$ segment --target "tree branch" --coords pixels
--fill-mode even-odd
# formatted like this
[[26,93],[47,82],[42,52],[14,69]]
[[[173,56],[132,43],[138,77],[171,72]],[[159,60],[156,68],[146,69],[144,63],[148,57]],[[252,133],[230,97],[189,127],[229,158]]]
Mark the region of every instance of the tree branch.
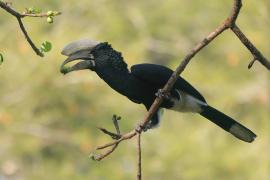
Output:
[[114,133],[109,131],[104,128],[99,127],[97,128],[105,134],[111,136],[112,139],[120,139],[121,137],[121,135],[119,134]]
[[30,45],[31,47],[35,52],[38,56],[43,57],[44,55],[44,54],[40,52],[40,51],[33,42],[27,32],[21,19],[22,18],[16,17],[19,24],[20,28],[24,35],[27,41]]
[[[17,20],[19,24],[19,26],[27,41],[30,45],[31,47],[38,56],[43,57],[44,55],[34,43],[28,34],[24,25],[22,21],[22,18],[27,17],[50,17],[51,15],[46,13],[37,13],[39,14],[34,13],[30,13],[26,12],[20,13],[16,11],[16,10],[11,7],[11,4],[3,1],[0,1],[0,7],[5,10],[10,14],[14,16]],[[52,15],[54,16],[60,15],[62,13],[60,12],[56,12]]]
[[[114,133],[109,131],[104,128],[97,128],[100,130],[105,134],[110,136],[113,139],[117,139],[117,140],[121,139],[120,129],[119,126],[118,121],[122,118],[120,117],[121,116],[113,115],[112,119],[115,129],[117,133]],[[94,159],[92,160],[100,161],[104,158],[111,154],[117,147],[120,142],[119,140],[119,142],[109,146],[101,146],[96,148],[96,150],[100,150],[105,149],[109,147],[111,147],[110,149],[105,152],[106,153],[95,155],[97,154],[91,153],[90,158]]]
[[[237,36],[241,41],[250,51],[254,57],[253,61],[257,60],[261,62],[269,70],[269,62],[246,37],[237,26],[235,23],[240,12],[242,4],[242,0],[235,0],[231,11],[227,19],[213,31],[210,33],[192,49],[190,51],[183,59],[180,64],[171,76],[161,91],[165,94],[169,93],[176,81],[178,77],[184,70],[193,57],[205,47],[210,43],[218,36],[226,30],[231,29]],[[138,147],[138,168],[137,179],[141,179],[141,151],[140,136],[144,128],[150,120],[151,118],[156,112],[163,101],[163,96],[159,97],[159,95],[154,101],[145,117],[140,123],[139,127],[123,135],[118,139],[104,145],[96,147],[99,149],[105,149],[111,147],[107,154],[98,160],[102,159],[114,151],[120,142],[130,139],[137,135],[138,141],[137,143]]]
[[141,133],[138,133],[137,138],[137,142],[138,156],[138,166],[137,171],[138,169],[137,176],[137,180],[141,180],[142,178],[142,172],[141,165],[142,167],[141,163],[142,165],[141,160]]
[[262,54],[252,43],[243,33],[237,25],[235,23],[235,25],[231,27],[231,29],[235,34],[251,53],[252,54],[254,58],[253,59],[250,63],[248,67],[249,68],[251,68],[253,64],[256,60],[258,61],[269,70],[270,70],[270,64],[269,60],[266,59]]

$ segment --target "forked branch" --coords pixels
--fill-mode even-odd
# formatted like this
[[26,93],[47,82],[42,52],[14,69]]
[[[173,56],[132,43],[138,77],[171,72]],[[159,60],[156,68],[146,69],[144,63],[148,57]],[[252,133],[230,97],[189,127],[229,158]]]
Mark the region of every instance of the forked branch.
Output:
[[[193,57],[218,36],[226,30],[231,29],[245,46],[246,46],[253,56],[254,58],[253,63],[256,59],[258,61],[268,69],[270,69],[270,63],[260,52],[247,38],[242,32],[236,24],[236,21],[241,9],[242,4],[242,0],[234,0],[233,7],[230,14],[226,20],[213,31],[206,36],[203,40],[196,44],[194,48],[190,50],[190,51],[183,59],[180,64],[171,76],[166,84],[162,90],[163,93],[168,93],[172,88],[178,77],[184,70]],[[98,159],[99,161],[114,151],[120,142],[130,139],[137,135],[138,135],[138,170],[137,179],[141,179],[141,154],[140,135],[143,129],[150,120],[151,118],[156,112],[163,101],[163,96],[156,98],[145,117],[140,123],[139,127],[123,135],[118,139],[104,145],[98,147],[97,149],[102,149],[111,148],[106,155]],[[252,67],[252,64],[248,66]]]
[[20,13],[11,7],[11,3],[5,2],[0,0],[0,7],[6,11],[10,14],[12,15],[17,19],[19,26],[27,41],[30,45],[31,47],[38,56],[43,57],[44,55],[34,43],[27,32],[27,31],[22,21],[23,18],[28,17],[47,17],[56,16],[61,14],[61,12],[53,12],[53,14],[49,13],[36,13],[26,12]]

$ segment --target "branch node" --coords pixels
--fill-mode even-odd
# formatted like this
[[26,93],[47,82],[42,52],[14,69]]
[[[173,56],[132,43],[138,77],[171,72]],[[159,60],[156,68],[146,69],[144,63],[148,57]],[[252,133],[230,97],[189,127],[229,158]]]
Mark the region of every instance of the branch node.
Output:
[[[255,59],[256,60],[258,61],[269,70],[270,70],[270,61],[263,56],[262,54],[253,44],[245,35],[237,25],[235,23],[235,26],[231,27],[231,29],[238,38],[247,49],[248,49]],[[253,64],[254,63],[249,64],[252,66]]]
[[249,69],[252,67],[257,59],[255,56],[252,61],[249,63],[248,68]]
[[117,134],[109,131],[104,128],[98,127],[99,130],[105,134],[110,136],[112,139],[116,139],[116,140],[121,138],[121,134]]
[[139,123],[135,128],[135,130],[136,134],[140,134],[144,131],[146,131],[145,128],[145,126],[141,123]]

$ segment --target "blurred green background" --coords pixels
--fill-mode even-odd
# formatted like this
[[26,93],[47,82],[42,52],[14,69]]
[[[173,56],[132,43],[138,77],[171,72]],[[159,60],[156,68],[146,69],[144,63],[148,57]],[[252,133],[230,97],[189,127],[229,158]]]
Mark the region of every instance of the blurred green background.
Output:
[[[110,89],[95,73],[86,71],[71,73],[65,76],[60,74],[59,67],[65,57],[61,56],[60,51],[69,42],[85,38],[110,42],[114,48],[122,52],[129,67],[133,64],[146,62],[166,65],[174,70],[187,52],[199,41],[224,20],[232,5],[232,1],[200,0],[189,1],[185,0],[147,0],[116,1],[106,0],[93,1],[85,0],[53,1],[20,0],[12,1],[15,8],[22,11],[27,7],[41,7],[44,11],[57,10],[64,13],[51,24],[46,23],[46,19],[32,18],[24,18],[28,31],[36,44],[40,44],[46,40],[53,42],[53,50],[42,59],[35,55],[18,28],[16,20],[0,8],[0,51],[4,56],[5,60],[0,69],[0,179],[91,179],[95,180],[116,179],[136,179],[136,140],[124,141],[113,154],[102,162],[93,162],[88,156],[95,146],[111,141],[97,130],[97,126],[113,129],[111,119],[113,113],[122,116],[121,129],[126,132],[134,128],[137,122],[143,118],[146,112],[143,106],[135,104]],[[143,178],[150,180],[177,179],[196,179],[266,180],[270,179],[270,83],[269,72],[257,62],[250,71],[247,66],[252,57],[232,32],[226,31],[192,60],[182,75],[204,95],[210,104],[237,119],[254,131],[259,136],[253,144],[241,142],[203,118],[194,114],[182,114],[169,111],[165,112],[161,127],[143,134]],[[245,1],[237,23],[243,31],[266,56],[270,59],[270,0]]]

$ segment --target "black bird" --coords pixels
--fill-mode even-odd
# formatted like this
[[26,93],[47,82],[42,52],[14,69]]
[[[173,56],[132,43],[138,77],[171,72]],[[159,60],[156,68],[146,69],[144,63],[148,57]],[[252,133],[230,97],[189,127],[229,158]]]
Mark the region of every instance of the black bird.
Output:
[[[104,80],[112,89],[125,96],[132,101],[139,104],[143,104],[146,108],[148,110],[156,97],[159,91],[166,83],[173,72],[171,69],[160,65],[150,64],[141,64],[133,65],[130,70],[128,68],[120,52],[118,52],[111,47],[111,45],[106,42],[100,42],[88,40],[79,40],[69,44],[62,50],[62,54],[69,57],[62,63],[61,72],[65,74],[72,71],[88,69],[96,72],[98,76]],[[147,128],[152,128],[159,124],[160,118],[160,112],[161,108],[171,109],[180,112],[189,112],[198,113],[231,134],[240,139],[247,142],[251,142],[257,137],[253,132],[230,117],[210,106],[207,103],[203,96],[191,85],[181,77],[178,77],[175,84],[170,92],[170,96],[166,97],[156,114],[152,118]],[[80,60],[78,63],[70,67],[65,67],[66,64],[76,60]]]

